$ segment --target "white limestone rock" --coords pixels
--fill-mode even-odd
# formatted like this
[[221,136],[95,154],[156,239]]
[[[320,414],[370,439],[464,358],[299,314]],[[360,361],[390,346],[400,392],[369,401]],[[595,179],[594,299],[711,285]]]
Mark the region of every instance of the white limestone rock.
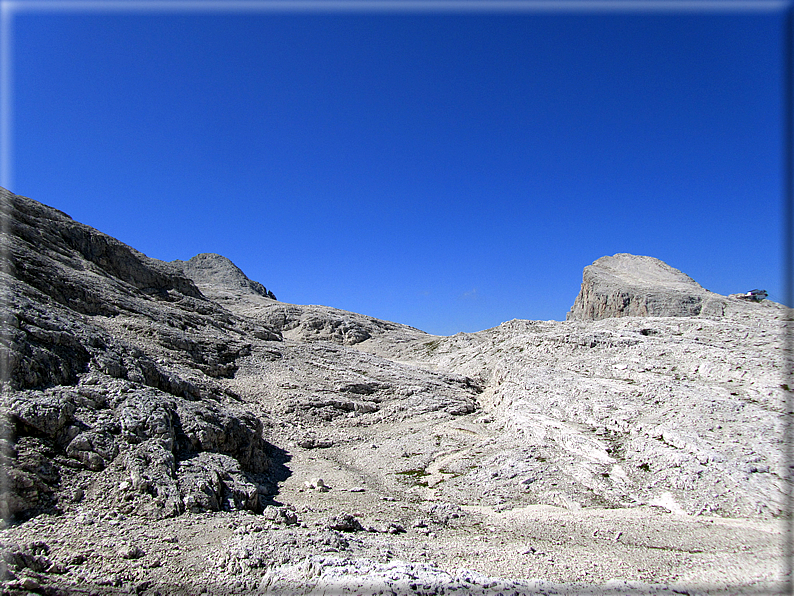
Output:
[[727,298],[706,290],[690,277],[680,271],[653,257],[632,255],[627,253],[620,253],[613,256],[602,257],[584,269],[581,290],[567,316],[567,320],[598,320],[606,318],[626,316],[675,317],[706,316],[722,316]]

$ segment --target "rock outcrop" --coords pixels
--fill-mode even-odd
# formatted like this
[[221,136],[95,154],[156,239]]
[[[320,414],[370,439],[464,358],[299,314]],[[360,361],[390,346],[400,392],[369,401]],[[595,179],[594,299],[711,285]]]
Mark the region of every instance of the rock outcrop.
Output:
[[603,257],[584,269],[581,290],[567,316],[567,320],[597,320],[621,316],[664,317],[718,316],[723,314],[726,301],[724,297],[708,291],[687,275],[652,257],[621,253]]
[[171,263],[177,266],[193,281],[199,286],[204,288],[204,292],[209,295],[216,293],[230,293],[234,296],[251,293],[276,301],[275,295],[259,282],[250,279],[229,259],[220,255],[212,253],[203,253],[193,257],[187,261],[176,260]]
[[[3,518],[23,518],[41,511],[55,510],[82,484],[89,486],[97,473],[118,477],[125,488],[102,496],[112,501],[115,494],[127,509],[154,515],[174,515],[183,511],[229,507],[260,509],[260,495],[268,494],[269,447],[262,437],[263,421],[238,405],[239,397],[217,382],[234,374],[237,360],[251,352],[250,339],[280,340],[279,332],[241,319],[206,298],[180,267],[152,259],[111,237],[75,221],[59,211],[2,189],[3,243],[1,283],[5,292],[0,340],[2,435],[0,486]],[[190,498],[197,481],[180,481],[197,457],[202,462],[212,455],[206,499]]]

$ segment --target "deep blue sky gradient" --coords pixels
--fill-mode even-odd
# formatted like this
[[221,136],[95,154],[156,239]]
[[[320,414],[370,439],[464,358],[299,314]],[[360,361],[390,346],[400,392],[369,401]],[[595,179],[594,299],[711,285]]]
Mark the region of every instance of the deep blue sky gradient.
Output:
[[161,260],[186,259],[200,252],[222,253],[286,302],[324,304],[415,326],[438,335],[483,329],[513,318],[563,320],[578,291],[582,268],[603,255],[625,252],[654,256],[690,275],[709,290],[725,294],[761,287],[782,301],[782,207],[781,14],[245,14],[21,14],[14,19],[14,191],[53,206]]

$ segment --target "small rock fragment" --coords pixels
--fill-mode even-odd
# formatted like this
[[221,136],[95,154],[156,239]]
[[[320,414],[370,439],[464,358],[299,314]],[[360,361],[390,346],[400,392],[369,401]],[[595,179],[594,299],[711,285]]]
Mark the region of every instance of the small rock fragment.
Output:
[[400,524],[396,522],[393,522],[388,525],[387,529],[387,533],[391,534],[406,533],[405,527]]
[[309,489],[317,490],[319,492],[326,492],[331,489],[327,486],[326,486],[322,478],[315,478],[308,481],[304,482],[304,486]]
[[[263,517],[275,523],[290,525],[294,525],[300,522],[299,521],[295,511],[288,507],[277,507],[269,505],[262,512]],[[254,528],[247,528],[248,531],[258,531]],[[261,526],[258,530],[261,531]]]
[[119,556],[125,559],[137,559],[143,557],[146,553],[137,546],[126,545],[121,547],[118,551]]
[[36,580],[30,577],[24,577],[20,582],[20,587],[26,590],[33,591],[40,591],[42,587]]
[[358,520],[353,515],[346,513],[342,513],[330,519],[326,525],[327,528],[333,530],[349,532],[364,531],[364,528]]

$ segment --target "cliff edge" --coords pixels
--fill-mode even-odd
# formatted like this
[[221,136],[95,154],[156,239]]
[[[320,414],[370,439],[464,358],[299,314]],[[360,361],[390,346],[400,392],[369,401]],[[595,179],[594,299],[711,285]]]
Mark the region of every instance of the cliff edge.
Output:
[[613,256],[602,257],[584,269],[581,290],[567,316],[566,320],[597,320],[616,317],[635,316],[669,317],[722,316],[727,299],[705,289],[689,276],[656,258],[620,253]]

